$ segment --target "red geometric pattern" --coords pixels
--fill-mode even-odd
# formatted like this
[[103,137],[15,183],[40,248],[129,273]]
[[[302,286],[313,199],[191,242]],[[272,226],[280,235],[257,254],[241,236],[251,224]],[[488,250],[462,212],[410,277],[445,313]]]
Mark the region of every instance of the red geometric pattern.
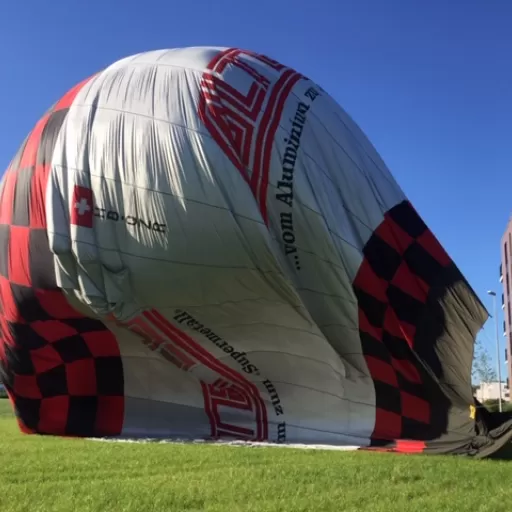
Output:
[[180,369],[187,370],[193,367],[196,363],[189,355],[178,347],[175,343],[160,332],[156,326],[148,319],[141,315],[132,319],[125,324],[130,330],[138,335],[143,339],[143,343],[151,350],[157,352],[168,361]]
[[[199,107],[199,116],[216,142],[250,186],[259,206],[264,222],[268,220],[266,201],[270,168],[272,147],[286,101],[296,83],[304,77],[295,71],[265,56],[248,51],[231,48],[219,53],[208,65],[208,71],[203,74]],[[218,77],[229,66],[245,74],[252,79],[247,92],[241,92]],[[274,82],[251,65],[255,60],[272,70],[271,77],[279,73],[278,79]]]
[[261,421],[254,422],[258,431],[228,422],[233,420],[223,420],[222,415],[230,417],[231,409],[240,410],[244,410],[252,416],[257,407],[253,396],[237,385],[218,378],[213,384],[209,384],[202,382],[203,393],[205,402],[205,410],[209,416],[211,427],[211,438],[216,439],[226,436],[249,441],[262,441],[267,439],[264,430],[264,426]]
[[45,193],[49,172],[49,165],[57,137],[69,108],[86,80],[72,89],[39,121],[11,163],[2,181],[0,217],[0,371],[23,431],[44,434],[48,433],[74,436],[115,435],[121,432],[124,415],[124,384],[122,363],[117,342],[113,334],[99,321],[85,317],[71,307],[62,291],[56,287],[52,255],[50,251],[46,229]]
[[[180,369],[189,370],[198,364],[210,370],[213,376],[219,377],[211,384],[201,381],[204,398],[205,409],[211,425],[211,438],[215,439],[226,436],[255,441],[264,441],[268,439],[268,424],[266,407],[259,390],[256,386],[242,375],[220,361],[216,358],[191,337],[165,318],[159,311],[153,309],[146,311],[125,323],[118,323],[122,327],[126,327],[142,337],[144,344]],[[222,415],[230,416],[230,409],[246,411],[245,417],[246,423],[254,423],[254,429],[238,426],[221,420]]]
[[387,212],[383,221],[370,237],[363,250],[364,259],[352,285],[358,300],[359,330],[365,359],[375,386],[376,400],[376,417],[372,440],[378,444],[417,437],[420,432],[427,432],[432,420],[432,406],[428,378],[416,353],[415,341],[417,326],[424,313],[430,289],[446,267],[451,264],[451,259],[415,211],[410,202],[404,201]]

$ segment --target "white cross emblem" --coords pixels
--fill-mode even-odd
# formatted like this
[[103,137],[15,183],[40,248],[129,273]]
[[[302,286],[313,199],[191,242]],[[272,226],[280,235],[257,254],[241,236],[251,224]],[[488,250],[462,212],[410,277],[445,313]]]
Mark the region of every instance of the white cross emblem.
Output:
[[84,215],[85,213],[91,210],[91,209],[88,203],[87,199],[82,197],[79,202],[75,203],[75,207],[77,211],[80,216]]

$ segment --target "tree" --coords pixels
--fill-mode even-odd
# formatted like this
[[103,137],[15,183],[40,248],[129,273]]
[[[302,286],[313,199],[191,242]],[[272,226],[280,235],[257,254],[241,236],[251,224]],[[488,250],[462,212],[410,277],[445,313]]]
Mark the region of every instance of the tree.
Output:
[[487,350],[485,349],[480,340],[476,340],[473,363],[472,372],[473,377],[480,383],[496,382],[497,380],[496,370],[492,367],[492,360]]

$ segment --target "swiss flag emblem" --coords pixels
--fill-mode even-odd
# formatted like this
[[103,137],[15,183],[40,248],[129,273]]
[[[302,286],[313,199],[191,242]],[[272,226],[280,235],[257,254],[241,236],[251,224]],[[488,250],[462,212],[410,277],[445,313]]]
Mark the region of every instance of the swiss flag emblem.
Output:
[[92,228],[93,224],[93,199],[92,190],[89,188],[75,185],[73,195],[71,206],[71,224],[85,227]]

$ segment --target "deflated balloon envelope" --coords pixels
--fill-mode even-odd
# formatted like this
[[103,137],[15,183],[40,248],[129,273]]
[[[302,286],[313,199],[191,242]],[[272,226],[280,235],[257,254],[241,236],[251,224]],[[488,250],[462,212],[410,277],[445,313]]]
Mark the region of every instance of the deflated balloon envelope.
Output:
[[267,56],[234,48],[199,47],[146,52],[118,61],[72,88],[38,121],[2,178],[0,218],[1,369],[21,431],[52,435],[212,439],[336,445],[345,447],[485,455],[495,452],[511,435],[507,417],[486,415],[472,396],[470,373],[475,336],[488,315],[464,277],[405,196],[377,152],[346,112],[316,82]]

